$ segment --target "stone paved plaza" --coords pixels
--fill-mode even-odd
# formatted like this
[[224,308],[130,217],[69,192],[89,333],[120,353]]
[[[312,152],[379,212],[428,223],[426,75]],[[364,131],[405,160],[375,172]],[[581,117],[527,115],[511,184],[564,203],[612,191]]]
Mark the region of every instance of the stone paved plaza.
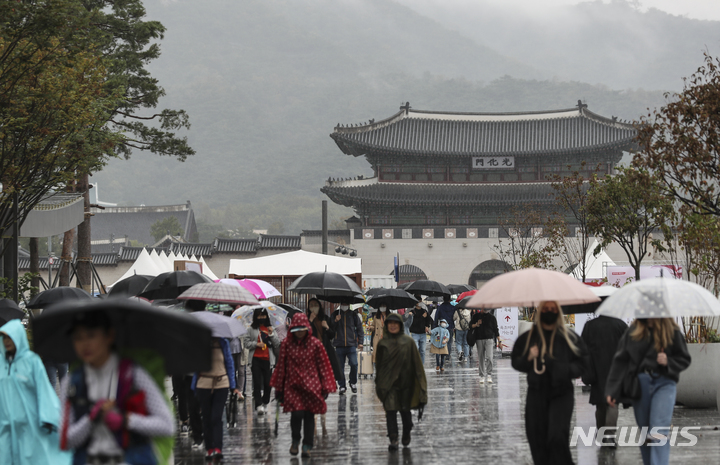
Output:
[[[421,422],[413,415],[415,424],[411,448],[388,453],[384,412],[375,395],[373,378],[360,379],[357,394],[329,396],[326,420],[327,434],[323,436],[319,426],[312,458],[303,460],[289,455],[290,439],[289,415],[280,414],[279,435],[274,435],[275,403],[271,402],[269,415],[255,416],[250,401],[240,404],[239,426],[225,431],[224,451],[226,464],[314,463],[319,464],[438,464],[455,465],[477,463],[518,465],[532,463],[524,431],[525,376],[513,370],[507,357],[498,359],[493,384],[479,385],[477,370],[466,363],[455,363],[443,373],[436,373],[428,355],[426,363],[429,401]],[[690,447],[674,447],[671,453],[671,464],[720,464],[720,416],[717,409],[687,409],[675,407],[674,426],[701,426],[697,445]],[[571,451],[577,464],[585,465],[642,463],[638,447],[602,448],[580,444]],[[594,425],[594,407],[588,404],[589,394],[576,387],[576,410],[572,423],[585,427]],[[176,450],[176,465],[204,464],[203,452],[191,449],[189,438],[179,438]],[[619,425],[635,425],[631,408],[620,412]]]

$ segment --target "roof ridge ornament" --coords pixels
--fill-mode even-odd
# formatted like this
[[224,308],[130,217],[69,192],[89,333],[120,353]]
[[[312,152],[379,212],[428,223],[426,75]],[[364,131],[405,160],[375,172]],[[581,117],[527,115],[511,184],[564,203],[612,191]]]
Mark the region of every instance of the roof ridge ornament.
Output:
[[581,101],[583,100],[578,100],[577,106],[579,110],[581,110],[588,107],[589,106]]
[[411,107],[408,100],[404,105],[402,103],[399,109],[402,110],[404,110],[406,115],[409,113],[409,109],[411,109]]

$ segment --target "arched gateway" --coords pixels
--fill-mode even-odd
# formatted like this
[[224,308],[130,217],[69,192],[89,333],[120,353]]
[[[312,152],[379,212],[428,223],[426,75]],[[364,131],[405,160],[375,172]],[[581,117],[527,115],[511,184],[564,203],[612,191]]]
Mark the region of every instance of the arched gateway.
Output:
[[498,275],[509,271],[512,269],[509,264],[501,260],[494,259],[483,262],[474,268],[469,277],[468,282],[469,285],[479,288],[487,281]]

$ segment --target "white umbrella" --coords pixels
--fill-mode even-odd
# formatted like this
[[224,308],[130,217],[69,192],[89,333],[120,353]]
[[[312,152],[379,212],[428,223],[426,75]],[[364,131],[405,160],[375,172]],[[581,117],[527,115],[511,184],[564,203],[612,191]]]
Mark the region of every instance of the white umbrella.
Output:
[[190,313],[189,315],[199,320],[211,330],[213,337],[226,338],[231,338],[238,337],[246,333],[247,331],[246,327],[237,320],[220,314],[204,311]]
[[618,318],[660,318],[710,316],[720,316],[720,301],[711,293],[703,287],[691,282],[677,279],[661,278],[653,278],[634,282],[621,288],[605,300],[596,313],[600,315],[612,316]]

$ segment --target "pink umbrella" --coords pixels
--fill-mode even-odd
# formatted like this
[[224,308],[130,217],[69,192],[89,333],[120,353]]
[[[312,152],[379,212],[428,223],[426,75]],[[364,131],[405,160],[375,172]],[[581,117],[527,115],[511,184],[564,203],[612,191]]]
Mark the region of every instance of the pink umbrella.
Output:
[[499,275],[493,278],[483,285],[471,298],[466,306],[476,308],[527,307],[534,306],[543,301],[556,301],[561,305],[571,305],[595,302],[601,301],[588,287],[570,276],[559,272],[534,268],[529,268]]
[[267,299],[278,296],[282,296],[282,294],[273,286],[265,281],[256,279],[244,279],[240,280],[237,280],[237,283],[249,291],[259,299]]

